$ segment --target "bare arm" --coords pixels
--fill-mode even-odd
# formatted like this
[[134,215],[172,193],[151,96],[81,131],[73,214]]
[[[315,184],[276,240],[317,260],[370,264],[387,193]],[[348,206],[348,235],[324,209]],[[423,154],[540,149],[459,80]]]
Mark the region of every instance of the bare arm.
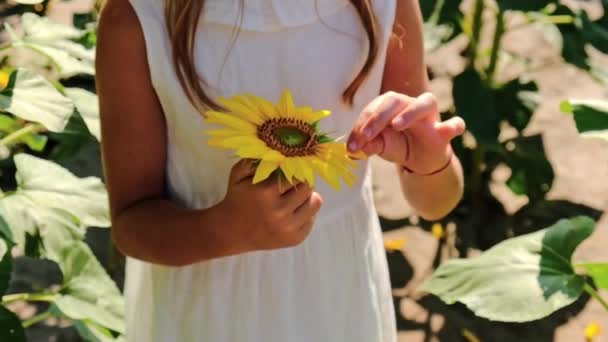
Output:
[[[398,0],[394,29],[395,36],[391,40],[388,50],[382,86],[383,92],[393,91],[413,97],[417,97],[430,90],[424,57],[424,45],[422,26],[422,18],[418,2],[414,0]],[[451,166],[434,176],[419,176],[398,170],[400,177],[403,191],[409,203],[424,217],[428,219],[438,219],[445,215],[454,208],[461,198],[463,190],[463,177],[462,170],[459,160],[453,156]],[[451,154],[439,156],[439,161],[445,161]],[[442,164],[438,163],[440,169]]]
[[302,242],[312,227],[312,218],[322,203],[320,197],[304,186],[298,187],[298,194],[289,189],[279,194],[278,187],[269,182],[252,186],[250,179],[251,166],[240,162],[232,170],[226,198],[219,204],[206,210],[193,210],[180,207],[165,199],[166,129],[162,110],[151,83],[146,56],[145,40],[137,17],[127,0],[109,0],[102,12],[99,25],[96,67],[98,92],[100,104],[104,169],[109,193],[112,222],[112,237],[119,250],[129,256],[154,263],[178,266],[259,249],[269,249],[289,246]]
[[102,133],[102,151],[105,173],[110,199],[111,216],[113,221],[112,236],[118,248],[127,255],[151,262],[172,265],[182,265],[238,251],[232,249],[230,243],[222,240],[215,227],[220,227],[221,219],[214,210],[198,211],[177,207],[163,198],[165,182],[166,142],[164,116],[150,80],[143,34],[137,18],[130,4],[124,0],[109,0],[100,17],[96,65],[96,79],[100,105]]

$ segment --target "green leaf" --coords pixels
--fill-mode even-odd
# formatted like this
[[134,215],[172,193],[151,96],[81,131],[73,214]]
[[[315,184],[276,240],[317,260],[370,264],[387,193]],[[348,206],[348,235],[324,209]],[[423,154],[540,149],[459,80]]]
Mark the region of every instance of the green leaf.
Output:
[[118,339],[113,336],[109,330],[89,320],[82,320],[78,321],[74,321],[74,325],[80,336],[84,338],[86,341],[93,342],[117,342]]
[[76,216],[83,225],[97,227],[109,227],[110,225],[107,193],[104,184],[96,177],[79,178],[64,168],[52,162],[25,154],[17,154],[14,159],[17,170],[16,176],[19,187],[19,192],[40,206],[65,210]]
[[26,337],[25,332],[18,317],[11,311],[0,305],[0,341],[21,342],[26,342]]
[[0,237],[0,297],[5,294],[9,286],[12,270],[12,265],[11,244],[6,241],[3,237]]
[[81,88],[65,88],[64,90],[67,96],[74,101],[74,105],[85,122],[90,133],[99,141],[101,140],[100,127],[98,100],[97,95]]
[[5,294],[9,286],[10,281],[12,273],[12,255],[11,251],[14,244],[12,240],[12,234],[8,225],[0,215],[0,298]]
[[52,162],[24,154],[18,154],[14,158],[17,171],[16,176],[19,187],[15,192],[0,199],[0,214],[10,226],[14,240],[19,245],[25,244],[25,234],[35,235],[39,233],[45,244],[45,249],[49,258],[55,260],[55,256],[62,247],[61,241],[65,238],[67,243],[72,239],[81,239],[85,233],[85,228],[89,226],[100,227],[106,227],[110,225],[107,194],[103,184],[99,179],[93,177],[83,178],[78,178],[65,169]]
[[558,2],[555,0],[524,0],[526,1],[520,0],[501,0],[497,1],[499,6],[502,10],[508,10],[528,12],[533,11],[537,11],[541,10],[547,6],[551,4],[555,4]]
[[88,246],[84,242],[75,241],[71,244],[64,247],[60,256],[59,264],[64,276],[62,295],[53,303],[63,314],[72,319],[79,320],[89,320],[119,333],[125,333],[125,322],[124,301],[118,288],[99,263]]
[[495,106],[499,116],[506,119],[509,123],[521,133],[527,126],[533,114],[540,104],[540,96],[538,92],[538,87],[534,81],[525,82],[520,79],[515,79],[496,90],[494,99],[496,106]]
[[588,275],[592,277],[595,283],[599,288],[608,289],[608,263],[584,263],[576,265],[585,269]]
[[555,175],[552,167],[546,156],[542,136],[540,135],[533,135],[535,136],[520,137],[510,140],[505,143],[506,148],[509,152],[506,156],[505,161],[512,171],[512,176],[508,179],[507,184],[512,191],[518,195],[527,195],[532,202],[540,200],[544,198],[546,193],[551,189]]
[[94,75],[95,71],[94,65],[95,49],[88,49],[77,41],[89,33],[74,27],[60,24],[52,21],[46,17],[41,17],[33,13],[24,13],[21,18],[21,22],[25,35],[21,38],[17,38],[15,34],[10,27],[8,28],[13,39],[13,45],[17,47],[22,47],[30,49],[47,57],[57,68],[62,78],[67,78],[79,74]]
[[562,102],[561,109],[564,112],[573,114],[577,128],[583,137],[590,138],[598,138],[608,140],[608,101],[592,100],[570,100]]
[[11,73],[9,83],[6,88],[0,91],[0,110],[2,110],[29,121],[40,123],[49,130],[55,132],[59,132],[63,130],[67,123],[69,118],[74,111],[74,107],[71,100],[60,93],[51,83],[41,76],[30,70],[20,68]]
[[582,11],[580,14],[581,24],[581,30],[583,38],[590,44],[592,45],[600,51],[604,53],[608,53],[608,13],[604,13],[603,17],[596,21],[591,21],[586,12]]
[[507,322],[527,322],[545,317],[557,310],[574,302],[583,293],[584,279],[575,273],[570,261],[573,252],[580,243],[592,234],[594,227],[594,221],[585,217],[578,217],[568,220],[561,220],[551,227],[537,232],[506,240],[496,245],[476,258],[452,260],[443,264],[423,286],[425,290],[438,296],[446,303],[462,302],[478,316],[492,320]]
[[453,96],[457,113],[463,118],[467,125],[467,129],[472,133],[476,140],[480,143],[488,145],[493,145],[497,144],[498,137],[501,118],[498,116],[493,98],[492,90],[485,85],[477,71],[472,68],[468,68],[454,79]]

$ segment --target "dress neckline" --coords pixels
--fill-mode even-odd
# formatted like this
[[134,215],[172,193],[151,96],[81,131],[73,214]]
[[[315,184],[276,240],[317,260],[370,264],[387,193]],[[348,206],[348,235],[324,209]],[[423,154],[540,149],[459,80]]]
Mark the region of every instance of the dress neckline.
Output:
[[202,18],[203,22],[234,26],[238,26],[242,30],[265,31],[275,31],[308,24],[324,18],[349,4],[349,0],[206,0]]

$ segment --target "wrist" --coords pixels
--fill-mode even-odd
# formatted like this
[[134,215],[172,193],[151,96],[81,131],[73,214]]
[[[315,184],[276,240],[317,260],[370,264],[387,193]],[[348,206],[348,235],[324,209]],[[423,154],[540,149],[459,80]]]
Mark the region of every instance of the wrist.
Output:
[[427,177],[439,174],[443,172],[448,169],[452,164],[455,157],[452,149],[450,147],[447,156],[446,161],[445,161],[437,167],[433,169],[422,171],[406,165],[404,164],[398,164],[399,170],[403,173],[423,177]]
[[235,215],[235,211],[231,207],[224,199],[221,202],[203,211],[202,215],[206,216],[201,220],[205,223],[200,225],[203,229],[206,226],[213,231],[214,239],[218,245],[217,247],[223,251],[225,256],[242,254],[253,250],[248,242],[247,237],[238,233],[242,224],[239,219],[239,215]]

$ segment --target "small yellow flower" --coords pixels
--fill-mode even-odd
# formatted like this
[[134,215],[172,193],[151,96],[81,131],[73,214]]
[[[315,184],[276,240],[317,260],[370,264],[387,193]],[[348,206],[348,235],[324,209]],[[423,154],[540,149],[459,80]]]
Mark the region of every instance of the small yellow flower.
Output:
[[601,333],[601,329],[600,325],[596,322],[591,322],[586,326],[585,331],[585,337],[587,341],[592,342]]
[[10,70],[0,69],[0,89],[4,89],[8,84],[10,77]]
[[340,178],[349,186],[355,184],[355,177],[351,169],[358,166],[348,154],[345,144],[334,141],[318,129],[318,122],[331,114],[326,110],[316,111],[308,107],[295,107],[290,91],[284,91],[277,106],[261,97],[248,94],[238,95],[228,99],[222,98],[217,101],[228,111],[224,112],[211,110],[206,112],[207,122],[223,126],[222,128],[205,132],[212,137],[208,142],[210,146],[235,150],[239,157],[259,161],[253,180],[254,185],[266,179],[278,169],[291,184],[295,180],[314,186],[315,174],[320,175],[333,189],[339,190],[341,185]]
[[384,242],[384,246],[387,251],[402,251],[405,246],[406,240],[403,238],[399,239],[393,239],[387,240]]
[[432,235],[438,240],[444,238],[445,234],[445,232],[443,227],[440,223],[436,223],[432,226],[431,231]]

